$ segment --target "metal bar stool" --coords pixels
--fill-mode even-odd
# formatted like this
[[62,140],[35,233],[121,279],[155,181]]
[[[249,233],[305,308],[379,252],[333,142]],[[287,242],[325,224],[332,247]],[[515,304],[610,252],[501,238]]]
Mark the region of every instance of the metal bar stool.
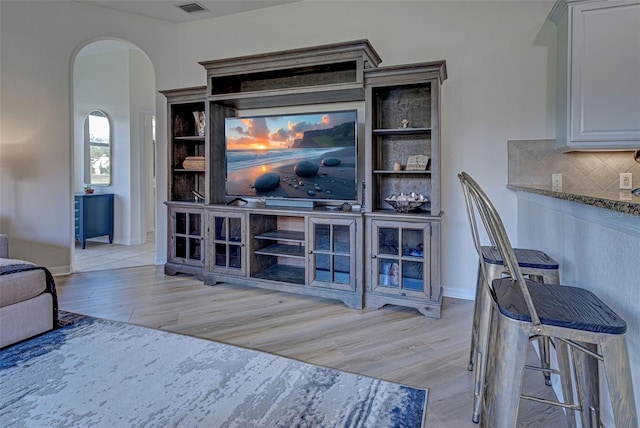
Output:
[[[479,254],[479,260],[473,321],[472,326],[470,352],[468,369],[472,371],[476,367],[472,421],[479,423],[482,403],[481,399],[484,388],[486,365],[487,348],[491,303],[488,293],[489,285],[496,279],[502,278],[508,271],[494,242],[492,246],[484,246],[480,245],[477,223],[467,194],[465,191],[465,203],[472,230],[473,241]],[[559,264],[552,258],[542,251],[530,249],[515,249],[516,258],[523,273],[533,280],[549,284],[559,284]],[[541,366],[546,385],[551,385],[550,344],[549,338],[538,338]],[[563,384],[563,391],[571,387]]]
[[[571,411],[580,410],[582,426],[589,426],[591,422],[600,423],[591,419],[591,407],[597,414],[600,403],[593,402],[596,395],[583,379],[597,379],[598,371],[589,369],[593,365],[582,362],[595,360],[602,362],[616,427],[638,428],[638,418],[631,378],[631,371],[625,334],[627,327],[624,321],[592,292],[576,287],[552,285],[525,280],[499,215],[485,193],[469,175],[464,172],[458,175],[464,188],[480,214],[487,231],[499,250],[511,277],[494,280],[491,285],[491,319],[487,360],[486,383],[483,396],[482,425],[493,428],[512,427],[516,425],[519,402],[521,398],[562,406]],[[528,396],[522,394],[522,382],[527,350],[531,337],[553,337],[557,350],[570,348],[575,366],[579,404],[565,404]],[[561,369],[568,367],[568,357],[564,351],[558,354]]]
[[[473,414],[472,420],[477,423],[479,419],[484,375],[486,367],[486,348],[488,339],[489,313],[491,303],[488,294],[488,287],[483,284],[491,284],[493,280],[501,278],[508,273],[498,249],[490,246],[481,246],[480,251],[482,256],[479,262],[476,289],[476,297],[474,309],[468,370],[472,371],[476,367]],[[538,250],[514,248],[517,260],[522,272],[532,280],[549,284],[559,284],[559,264],[544,252]],[[548,338],[539,338],[538,342],[542,372],[546,385],[551,386],[550,342]]]

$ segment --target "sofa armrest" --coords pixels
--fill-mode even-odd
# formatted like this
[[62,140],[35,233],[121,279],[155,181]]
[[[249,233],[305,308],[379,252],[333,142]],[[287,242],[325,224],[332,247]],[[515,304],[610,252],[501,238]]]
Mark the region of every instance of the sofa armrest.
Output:
[[8,236],[5,234],[0,234],[0,258],[9,258],[8,243]]

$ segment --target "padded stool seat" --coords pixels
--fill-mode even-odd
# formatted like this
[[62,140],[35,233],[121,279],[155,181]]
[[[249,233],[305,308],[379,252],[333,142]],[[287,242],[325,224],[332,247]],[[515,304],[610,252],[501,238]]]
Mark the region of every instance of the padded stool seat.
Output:
[[[594,294],[588,290],[576,287],[566,286],[558,287],[525,280],[530,295],[542,324],[593,332],[618,335],[626,333],[628,324]],[[497,307],[501,314],[515,320],[531,322],[531,318],[522,291],[511,278],[505,278],[492,281]]]
[[[525,268],[530,269],[558,270],[559,266],[558,262],[542,251],[531,249],[525,249],[515,248],[514,251],[516,258],[521,269]],[[500,266],[504,266],[504,262],[497,248],[486,246],[482,246],[481,249],[484,262]]]

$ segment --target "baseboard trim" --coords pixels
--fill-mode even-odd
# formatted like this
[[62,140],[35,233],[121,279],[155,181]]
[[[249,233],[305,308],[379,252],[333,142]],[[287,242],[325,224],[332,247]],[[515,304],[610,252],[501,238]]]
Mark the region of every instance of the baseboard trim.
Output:
[[461,299],[466,300],[475,300],[475,291],[470,291],[467,289],[449,287],[443,286],[443,295],[446,297]]

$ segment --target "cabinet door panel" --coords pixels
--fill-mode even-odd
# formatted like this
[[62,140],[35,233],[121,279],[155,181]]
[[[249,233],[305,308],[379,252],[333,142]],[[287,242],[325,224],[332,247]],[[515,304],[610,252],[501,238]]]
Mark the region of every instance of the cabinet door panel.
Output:
[[431,264],[430,251],[430,223],[395,222],[388,220],[371,220],[369,229],[371,233],[370,257],[372,270],[368,289],[371,291],[402,296],[425,297],[430,297]]
[[424,277],[425,271],[424,267],[424,262],[406,261],[402,261],[402,288],[417,291],[424,291]]
[[185,212],[175,212],[174,233],[179,234],[186,235],[187,231],[187,213]]
[[424,229],[403,228],[402,231],[402,252],[403,256],[419,257],[422,258],[424,254],[425,237],[424,233]]
[[185,259],[187,258],[187,250],[186,237],[182,236],[177,236],[173,239],[175,239],[175,243],[174,252],[175,257]]
[[243,265],[242,246],[240,245],[235,245],[229,244],[229,267],[234,268],[240,269]]
[[356,224],[354,220],[349,220],[318,218],[310,218],[309,222],[310,250],[308,256],[308,281],[311,286],[353,291],[356,289],[357,279],[355,273],[355,231]]
[[398,248],[399,238],[399,229],[394,227],[395,228],[383,228],[378,228],[378,241],[377,250],[378,254],[393,255],[398,256],[399,246]]
[[233,217],[228,219],[229,223],[229,242],[242,242],[242,218],[235,218]]
[[597,142],[605,147],[618,141],[622,144],[640,141],[640,59],[640,4],[628,2],[596,2],[575,5],[572,16],[573,26],[571,61],[571,142],[584,142],[586,148]]
[[333,235],[334,237],[332,241],[333,247],[334,252],[339,253],[350,254],[351,250],[351,226],[347,225],[333,225]]
[[209,237],[209,248],[213,255],[207,262],[207,271],[244,276],[246,272],[245,239],[245,216],[241,213],[230,213],[209,212],[207,219],[207,233]]
[[377,267],[376,272],[378,272],[378,277],[377,282],[379,286],[386,287],[398,287],[398,280],[397,276],[392,279],[391,274],[392,267],[395,263],[396,266],[394,272],[394,276],[397,269],[397,260],[379,257],[377,260]]
[[202,221],[201,215],[196,213],[190,213],[189,216],[189,235],[192,236],[197,236],[199,237],[201,235]]
[[214,262],[216,266],[226,267],[227,263],[227,254],[226,252],[227,248],[225,244],[217,243],[216,243],[214,247],[215,247],[214,254],[215,258],[215,262]]
[[325,251],[329,251],[331,248],[331,238],[330,234],[331,230],[331,226],[328,224],[315,224],[314,231],[315,229],[314,237],[315,241],[316,250]]
[[170,220],[172,223],[170,227],[169,252],[168,258],[170,262],[199,268],[203,267],[204,256],[204,252],[202,230],[202,223],[203,219],[201,210],[179,207],[170,207]]
[[197,238],[189,238],[189,258],[193,260],[202,260],[201,253],[201,239]]
[[351,265],[352,257],[348,256],[334,255],[333,258],[334,273],[333,274],[332,282],[343,284],[350,284],[352,274],[351,269]]

